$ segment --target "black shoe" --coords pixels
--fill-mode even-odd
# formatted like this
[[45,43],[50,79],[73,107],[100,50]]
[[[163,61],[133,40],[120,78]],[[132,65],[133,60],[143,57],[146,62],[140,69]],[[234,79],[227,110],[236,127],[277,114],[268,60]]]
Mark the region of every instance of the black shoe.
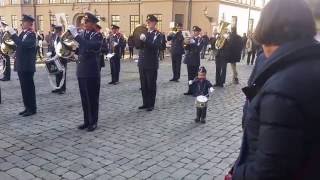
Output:
[[150,107],[145,110],[147,111],[153,111],[154,109],[154,107]]
[[24,117],[30,116],[36,114],[36,111],[27,111],[23,114],[21,115]]
[[192,93],[191,92],[188,92],[184,93],[184,95],[192,95]]
[[92,124],[94,125],[89,125],[87,129],[88,132],[92,132],[93,131],[97,128],[97,124]]
[[2,81],[9,81],[11,80],[7,78],[4,78],[0,79]]
[[175,81],[175,79],[173,78],[168,81]]
[[82,124],[78,126],[79,131],[80,130],[83,130],[87,128],[89,126],[85,124]]
[[26,108],[24,111],[20,112],[19,111],[19,115],[22,115],[27,112]]
[[213,87],[219,87],[221,85],[218,84],[214,84]]
[[53,93],[58,93],[59,91],[59,89],[55,89],[55,90],[50,91]]
[[175,79],[174,82],[179,82],[179,79]]
[[137,108],[140,109],[146,109],[148,107],[144,105],[141,106]]
[[200,122],[200,118],[196,118],[193,120],[197,123]]
[[107,84],[114,84],[116,82],[112,81]]
[[203,117],[200,122],[200,123],[205,124],[206,122],[206,121]]
[[115,82],[111,84],[116,85],[120,82]]
[[61,95],[66,93],[64,92],[66,91],[61,90],[63,91],[59,91],[58,94],[62,94]]

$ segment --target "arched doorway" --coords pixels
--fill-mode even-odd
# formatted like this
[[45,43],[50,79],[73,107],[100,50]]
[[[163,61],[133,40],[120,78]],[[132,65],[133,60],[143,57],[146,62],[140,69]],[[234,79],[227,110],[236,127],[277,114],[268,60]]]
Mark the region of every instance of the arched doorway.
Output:
[[85,17],[84,13],[78,13],[77,15],[76,13],[73,19],[73,24],[77,27],[81,27],[81,24],[83,24],[82,20],[83,22],[83,19],[84,15]]

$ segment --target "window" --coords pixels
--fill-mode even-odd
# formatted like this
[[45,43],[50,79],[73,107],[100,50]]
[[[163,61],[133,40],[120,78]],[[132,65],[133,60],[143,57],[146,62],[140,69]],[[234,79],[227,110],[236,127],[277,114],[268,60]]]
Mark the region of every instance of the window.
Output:
[[43,3],[42,0],[37,0],[37,4],[42,4]]
[[18,20],[16,15],[12,15],[11,18],[12,27],[15,28],[19,27],[18,26]]
[[54,24],[55,26],[56,22],[56,18],[55,15],[50,15],[50,25]]
[[119,2],[121,0],[111,0],[111,2]]
[[62,3],[66,4],[71,3],[71,0],[62,0]]
[[17,4],[18,4],[18,0],[11,0],[10,2],[12,5]]
[[52,4],[57,3],[56,0],[49,0],[49,3]]
[[66,18],[67,24],[70,24],[70,20],[69,15],[66,14],[65,16]]
[[140,24],[140,20],[139,15],[130,15],[130,34],[132,34],[135,28],[136,27]]
[[38,15],[37,18],[37,23],[38,21],[37,25],[37,27],[38,25],[37,30],[43,31],[44,29],[44,20],[42,15]]
[[130,0],[130,2],[139,2],[141,0]]
[[5,21],[5,20],[4,16],[0,16],[0,21]]
[[23,3],[26,4],[31,4],[31,0],[23,0]]
[[248,32],[248,33],[252,33],[253,31],[254,19],[249,19],[249,23],[248,21],[249,24],[248,29],[249,27]]
[[236,27],[237,29],[237,16],[232,16],[231,28],[232,27]]
[[5,0],[0,0],[0,6],[4,6],[5,4]]
[[162,15],[160,14],[154,14],[154,15],[158,20],[157,27],[158,31],[162,32]]
[[118,15],[112,15],[111,20],[112,25],[115,25],[120,26],[120,16]]

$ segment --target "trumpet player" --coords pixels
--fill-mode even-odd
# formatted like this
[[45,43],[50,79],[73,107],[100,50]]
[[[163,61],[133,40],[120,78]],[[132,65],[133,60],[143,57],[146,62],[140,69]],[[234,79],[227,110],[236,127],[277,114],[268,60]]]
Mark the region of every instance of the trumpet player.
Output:
[[24,117],[29,116],[36,114],[37,109],[36,104],[36,100],[35,87],[33,77],[36,70],[35,66],[36,60],[36,35],[32,28],[33,26],[34,18],[28,15],[22,15],[22,22],[21,26],[23,30],[18,37],[15,30],[11,27],[7,26],[5,30],[10,33],[12,39],[15,43],[17,47],[15,56],[16,54],[15,68],[18,74],[19,79],[21,87],[22,95],[25,108],[26,109],[18,114]]
[[[194,80],[197,75],[200,64],[200,53],[202,49],[203,45],[203,43],[202,39],[200,35],[201,31],[201,28],[197,26],[194,26],[193,29],[193,37],[191,37],[185,38],[185,48],[186,52],[184,60],[184,62],[187,66],[188,77],[188,81],[193,80]],[[191,95],[193,94],[192,89],[193,88],[189,85],[188,87],[188,91],[183,95]]]
[[140,78],[142,95],[143,101],[143,105],[138,108],[140,109],[145,109],[148,111],[152,111],[154,108],[156,96],[156,92],[157,84],[156,84],[159,65],[159,51],[162,41],[161,37],[161,33],[156,29],[156,27],[158,20],[154,15],[148,15],[147,18],[148,31],[145,35],[143,32],[140,36],[140,39],[143,43],[142,48],[139,53],[139,59],[138,63]]
[[[5,54],[0,51],[1,55],[4,59],[3,60],[4,67],[3,78],[0,79],[2,81],[10,81],[11,77],[11,73],[10,60],[10,56],[6,54]],[[9,25],[6,22],[2,21],[1,24],[0,40],[0,44],[3,43],[2,40],[4,33],[4,29]]]
[[111,53],[115,54],[110,58],[110,62],[111,76],[112,76],[110,84],[117,85],[115,84],[119,83],[120,65],[120,61],[122,54],[122,47],[126,46],[125,45],[125,41],[124,37],[119,31],[120,27],[116,25],[112,25],[111,30],[111,34],[107,39],[108,48],[108,52],[109,54]]
[[176,32],[172,32],[168,35],[167,40],[170,41],[171,41],[171,52],[172,64],[173,78],[169,81],[179,82],[180,76],[181,66],[182,56],[184,53],[184,38],[182,34],[183,25],[180,23],[178,23],[176,29],[177,30]]
[[[64,94],[66,90],[66,79],[67,63],[67,59],[65,59],[61,57],[59,57],[59,60],[62,66],[64,66],[65,71],[60,73],[56,74],[56,86],[59,87],[64,75],[64,80],[63,84],[60,88],[53,90],[52,89],[52,93]],[[51,57],[54,57],[56,54],[56,47],[59,42],[63,39],[61,38],[63,33],[63,27],[61,26],[56,25],[55,27],[54,25],[54,31],[55,37],[52,43],[54,45],[51,52]]]
[[84,22],[84,30],[78,33],[78,29],[74,26],[69,26],[68,29],[72,35],[79,44],[79,49],[78,53],[79,57],[77,65],[77,75],[79,86],[84,116],[84,123],[77,127],[81,130],[87,129],[90,132],[95,130],[97,127],[99,108],[100,81],[100,69],[101,71],[100,62],[100,57],[102,42],[103,38],[101,34],[96,31],[96,25],[99,21],[97,17],[90,13],[85,13]]

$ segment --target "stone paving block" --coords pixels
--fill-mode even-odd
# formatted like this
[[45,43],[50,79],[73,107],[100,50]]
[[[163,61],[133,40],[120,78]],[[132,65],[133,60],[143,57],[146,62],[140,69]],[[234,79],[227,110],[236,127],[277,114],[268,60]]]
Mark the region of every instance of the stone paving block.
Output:
[[0,174],[1,180],[17,180],[11,176],[10,176],[7,174],[3,172],[0,172]]
[[[160,174],[164,176],[168,174],[173,177],[162,177],[165,179],[198,178],[204,178],[206,173],[212,177],[217,177],[225,172],[238,156],[242,132],[241,121],[243,101],[245,98],[240,88],[245,86],[252,68],[241,63],[237,66],[240,78],[240,85],[232,85],[232,72],[228,71],[226,84],[224,88],[216,89],[212,95],[208,104],[207,122],[205,125],[195,124],[193,120],[195,114],[194,97],[187,97],[181,94],[186,90],[187,73],[185,64],[181,66],[181,83],[174,83],[168,82],[172,75],[170,56],[160,63],[157,85],[158,90],[155,110],[151,112],[136,109],[142,104],[139,76],[135,62],[122,61],[121,82],[116,87],[106,84],[110,78],[110,68],[102,69],[102,74],[100,94],[100,105],[98,129],[93,133],[77,130],[76,126],[83,121],[83,117],[77,79],[75,75],[76,69],[72,62],[68,67],[68,81],[66,94],[59,96],[51,93],[51,88],[48,82],[46,70],[41,66],[37,67],[35,78],[38,109],[38,114],[24,119],[16,114],[22,110],[20,85],[16,73],[12,73],[12,81],[0,84],[4,101],[0,106],[0,170],[3,176],[11,179],[11,175],[2,173],[13,169],[31,177],[35,180],[49,178],[53,179],[60,178],[64,179],[71,178],[94,180],[100,176],[107,178],[111,176],[112,180],[117,179],[137,179],[155,177]],[[202,61],[203,65],[210,69],[215,69],[215,64],[207,61]],[[214,81],[214,71],[209,70],[207,76],[209,80]]]

